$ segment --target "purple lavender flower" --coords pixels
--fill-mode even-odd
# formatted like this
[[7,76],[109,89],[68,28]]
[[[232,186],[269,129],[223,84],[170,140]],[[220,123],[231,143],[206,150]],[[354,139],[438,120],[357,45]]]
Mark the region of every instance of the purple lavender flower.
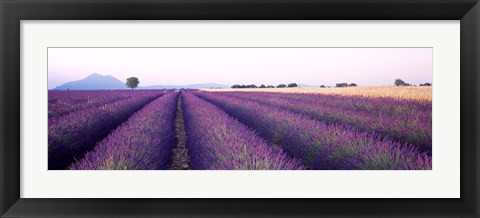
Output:
[[317,94],[273,93],[247,92],[222,92],[222,94],[233,97],[256,101],[262,103],[295,112],[326,123],[347,125],[358,131],[363,131],[378,134],[379,136],[403,143],[408,143],[417,146],[420,150],[431,154],[432,146],[432,111],[431,102],[416,101],[410,100],[399,100],[384,98],[374,98],[343,96],[338,96]]
[[329,124],[312,119],[306,116],[276,107],[244,99],[231,97],[217,93],[198,92],[194,94],[221,108],[240,121],[258,131],[261,136],[267,139],[272,143],[280,145],[284,151],[294,157],[302,159],[303,163],[314,169],[365,169],[369,170],[390,169],[431,169],[431,157],[409,144],[403,144],[382,138],[378,135],[365,132],[359,132],[348,126],[337,124]]
[[95,107],[99,107],[116,101],[138,96],[146,94],[155,94],[159,91],[149,90],[138,90],[134,92],[130,90],[76,90],[68,91],[52,90],[48,92],[48,102],[49,100],[48,109],[48,115],[49,119],[61,116],[75,111],[87,109]]
[[142,93],[140,92],[133,97],[117,101],[98,107],[94,107],[69,113],[65,115],[49,119],[48,134],[48,164],[50,170],[63,169],[75,160],[82,158],[85,152],[89,150],[99,141],[107,135],[114,129],[123,122],[132,114],[156,98],[164,94],[161,90],[156,92]]
[[94,149],[86,154],[84,158],[72,165],[69,169],[82,170],[153,170],[168,169],[171,162],[172,150],[176,144],[175,125],[176,105],[178,93],[171,92],[155,100],[133,115],[124,123],[96,145]]
[[275,149],[246,126],[237,121],[215,106],[200,99],[192,94],[187,92],[182,92],[182,100],[185,116],[185,121],[187,130],[189,154],[193,165],[195,169],[220,170],[299,170],[306,168],[300,164],[300,161],[289,157],[279,149]]

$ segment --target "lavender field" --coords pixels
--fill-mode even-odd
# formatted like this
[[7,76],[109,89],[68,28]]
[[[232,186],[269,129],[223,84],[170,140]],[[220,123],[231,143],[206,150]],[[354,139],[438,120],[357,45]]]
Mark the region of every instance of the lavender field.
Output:
[[172,90],[104,90],[86,91],[54,90],[48,92],[48,170],[269,170],[432,170],[432,100],[398,99],[383,97],[345,96],[314,93],[236,92],[211,92],[189,89]]

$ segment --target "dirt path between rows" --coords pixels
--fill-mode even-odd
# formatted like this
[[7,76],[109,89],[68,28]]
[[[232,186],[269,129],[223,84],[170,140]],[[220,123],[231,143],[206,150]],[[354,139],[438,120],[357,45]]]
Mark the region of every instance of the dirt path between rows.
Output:
[[187,137],[185,129],[184,118],[182,107],[181,98],[181,94],[178,98],[177,105],[176,124],[177,146],[173,151],[173,155],[172,164],[169,170],[187,170],[191,169],[190,167],[188,151],[186,144]]

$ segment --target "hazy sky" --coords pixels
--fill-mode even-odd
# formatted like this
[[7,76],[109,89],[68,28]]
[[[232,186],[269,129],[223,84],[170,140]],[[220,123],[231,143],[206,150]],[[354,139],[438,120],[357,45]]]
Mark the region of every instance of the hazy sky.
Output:
[[48,85],[49,89],[70,81],[82,79],[93,73],[104,75],[111,75],[123,81],[132,76],[138,77],[140,81],[140,86],[157,85],[183,85],[199,83],[242,84],[273,85],[295,82],[299,84],[320,85],[334,85],[341,82],[354,83],[361,86],[370,85],[393,85],[395,78],[400,78],[409,83],[418,85],[419,83],[432,82],[432,48],[427,48],[48,48]]

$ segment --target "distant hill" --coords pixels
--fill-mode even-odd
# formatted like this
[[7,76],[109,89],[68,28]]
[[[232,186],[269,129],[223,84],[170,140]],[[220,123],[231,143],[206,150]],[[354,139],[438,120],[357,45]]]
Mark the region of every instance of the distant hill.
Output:
[[[120,89],[127,89],[125,83],[114,77],[109,75],[103,76],[99,74],[94,73],[81,80],[73,81],[65,83],[53,89],[56,90],[97,90]],[[186,88],[190,89],[213,88],[228,88],[229,86],[221,84],[211,83],[207,83],[203,84],[177,85],[163,85],[143,86],[139,86],[138,89],[175,89]]]
[[210,83],[206,83],[204,84],[199,84],[181,85],[163,85],[145,86],[140,86],[139,89],[178,89],[183,88],[192,89],[211,88],[229,88],[230,86],[222,84]]
[[311,88],[320,87],[320,85],[317,86],[304,84],[298,84],[299,87]]
[[94,73],[81,80],[73,81],[65,83],[55,88],[54,90],[94,90],[117,89],[127,89],[125,83],[112,76],[109,75],[103,76],[99,74],[95,73]]

